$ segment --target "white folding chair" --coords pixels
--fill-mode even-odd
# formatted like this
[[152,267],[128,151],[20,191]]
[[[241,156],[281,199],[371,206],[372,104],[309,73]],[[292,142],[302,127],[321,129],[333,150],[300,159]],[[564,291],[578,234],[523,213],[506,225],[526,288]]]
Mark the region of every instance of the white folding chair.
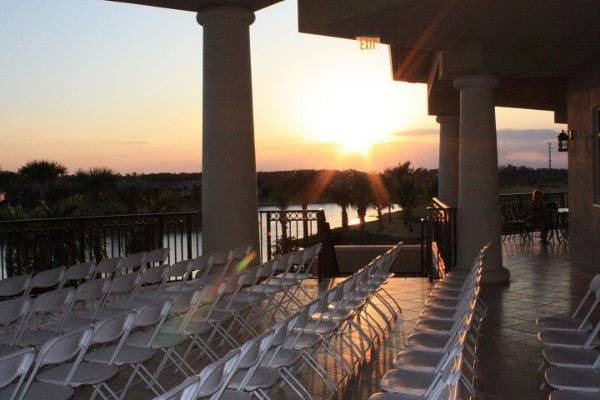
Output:
[[17,395],[24,382],[27,375],[35,359],[35,352],[31,349],[17,349],[1,356],[0,357],[0,398],[9,400],[13,400],[17,398]]
[[17,276],[0,280],[0,297],[12,297],[20,295],[29,293],[32,277],[29,275],[20,275],[22,276]]
[[67,268],[65,278],[65,283],[70,283],[68,282],[74,281],[78,284],[90,280],[93,276],[97,265],[93,262],[83,262],[71,266]]
[[65,281],[66,274],[66,270],[64,267],[60,267],[44,271],[38,273],[33,276],[30,287],[30,291],[37,289],[51,289],[49,288],[61,289]]

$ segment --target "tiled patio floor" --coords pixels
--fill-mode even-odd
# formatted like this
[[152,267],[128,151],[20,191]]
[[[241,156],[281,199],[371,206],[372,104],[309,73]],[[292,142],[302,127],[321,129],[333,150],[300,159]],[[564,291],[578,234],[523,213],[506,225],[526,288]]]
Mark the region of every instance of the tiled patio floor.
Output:
[[[534,321],[538,315],[542,316],[571,313],[585,293],[592,275],[597,272],[583,269],[568,260],[568,245],[555,243],[545,247],[535,244],[522,245],[519,241],[506,241],[503,246],[504,264],[511,272],[510,284],[503,287],[485,287],[482,295],[489,308],[489,313],[482,329],[482,339],[478,353],[481,379],[478,390],[486,400],[534,400],[547,398],[548,394],[539,390],[541,377],[536,371],[541,359],[541,349],[538,343]],[[379,381],[385,371],[391,368],[394,355],[401,349],[406,336],[412,332],[414,321],[425,297],[403,298],[407,293],[415,294],[421,289],[420,296],[426,296],[428,284],[424,280],[419,287],[416,279],[394,279],[391,287],[402,301],[403,317],[397,321],[382,347],[374,354],[370,363],[366,365],[358,376],[352,380],[339,398],[348,399],[365,399],[377,390]],[[597,321],[599,316],[592,316]]]

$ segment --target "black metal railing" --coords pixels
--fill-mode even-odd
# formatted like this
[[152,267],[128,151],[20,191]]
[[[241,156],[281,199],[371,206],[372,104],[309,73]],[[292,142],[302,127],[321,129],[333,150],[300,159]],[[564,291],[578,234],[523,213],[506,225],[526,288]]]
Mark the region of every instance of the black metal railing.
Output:
[[262,260],[266,261],[271,259],[275,256],[286,253],[298,247],[306,247],[314,243],[318,242],[320,223],[326,222],[325,215],[323,210],[276,210],[274,211],[259,211],[259,230],[261,254]]
[[198,256],[201,248],[200,212],[186,212],[59,218],[0,221],[0,279],[17,274],[32,273],[58,266],[65,266],[84,261],[97,261],[107,257],[122,256],[133,252],[165,247],[170,248],[169,263]]
[[[502,223],[501,228],[503,235],[509,235],[520,234],[529,229],[540,229],[526,223],[531,216],[531,209],[530,205],[532,193],[511,193],[509,194],[501,194],[499,198],[501,218]],[[568,192],[548,192],[544,194],[544,200],[548,203],[553,203],[558,208],[568,208]]]
[[432,206],[428,207],[426,217],[421,220],[421,272],[423,276],[428,276],[432,279],[438,276],[438,268],[439,262],[434,263],[434,255],[431,251],[436,247],[436,252],[442,260],[447,272],[456,266],[457,251],[456,209],[448,206],[437,198],[432,198]]

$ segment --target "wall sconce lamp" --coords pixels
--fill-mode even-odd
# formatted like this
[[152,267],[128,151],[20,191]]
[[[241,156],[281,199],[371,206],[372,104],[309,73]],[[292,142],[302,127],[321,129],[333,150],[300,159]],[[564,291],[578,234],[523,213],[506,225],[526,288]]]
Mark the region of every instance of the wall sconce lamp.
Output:
[[561,152],[567,152],[568,150],[568,146],[570,139],[571,141],[575,139],[576,132],[574,130],[570,130],[567,134],[563,129],[558,136],[557,138],[558,142],[558,151]]

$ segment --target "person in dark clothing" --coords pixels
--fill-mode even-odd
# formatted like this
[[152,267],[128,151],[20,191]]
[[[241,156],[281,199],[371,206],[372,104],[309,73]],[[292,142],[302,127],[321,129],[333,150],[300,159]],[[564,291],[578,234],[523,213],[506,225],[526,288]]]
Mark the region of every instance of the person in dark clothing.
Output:
[[532,198],[530,203],[531,217],[531,222],[535,224],[540,226],[541,230],[541,238],[540,243],[544,245],[548,244],[547,236],[549,227],[549,216],[546,202],[545,202],[543,194],[540,190],[534,190],[532,194]]

